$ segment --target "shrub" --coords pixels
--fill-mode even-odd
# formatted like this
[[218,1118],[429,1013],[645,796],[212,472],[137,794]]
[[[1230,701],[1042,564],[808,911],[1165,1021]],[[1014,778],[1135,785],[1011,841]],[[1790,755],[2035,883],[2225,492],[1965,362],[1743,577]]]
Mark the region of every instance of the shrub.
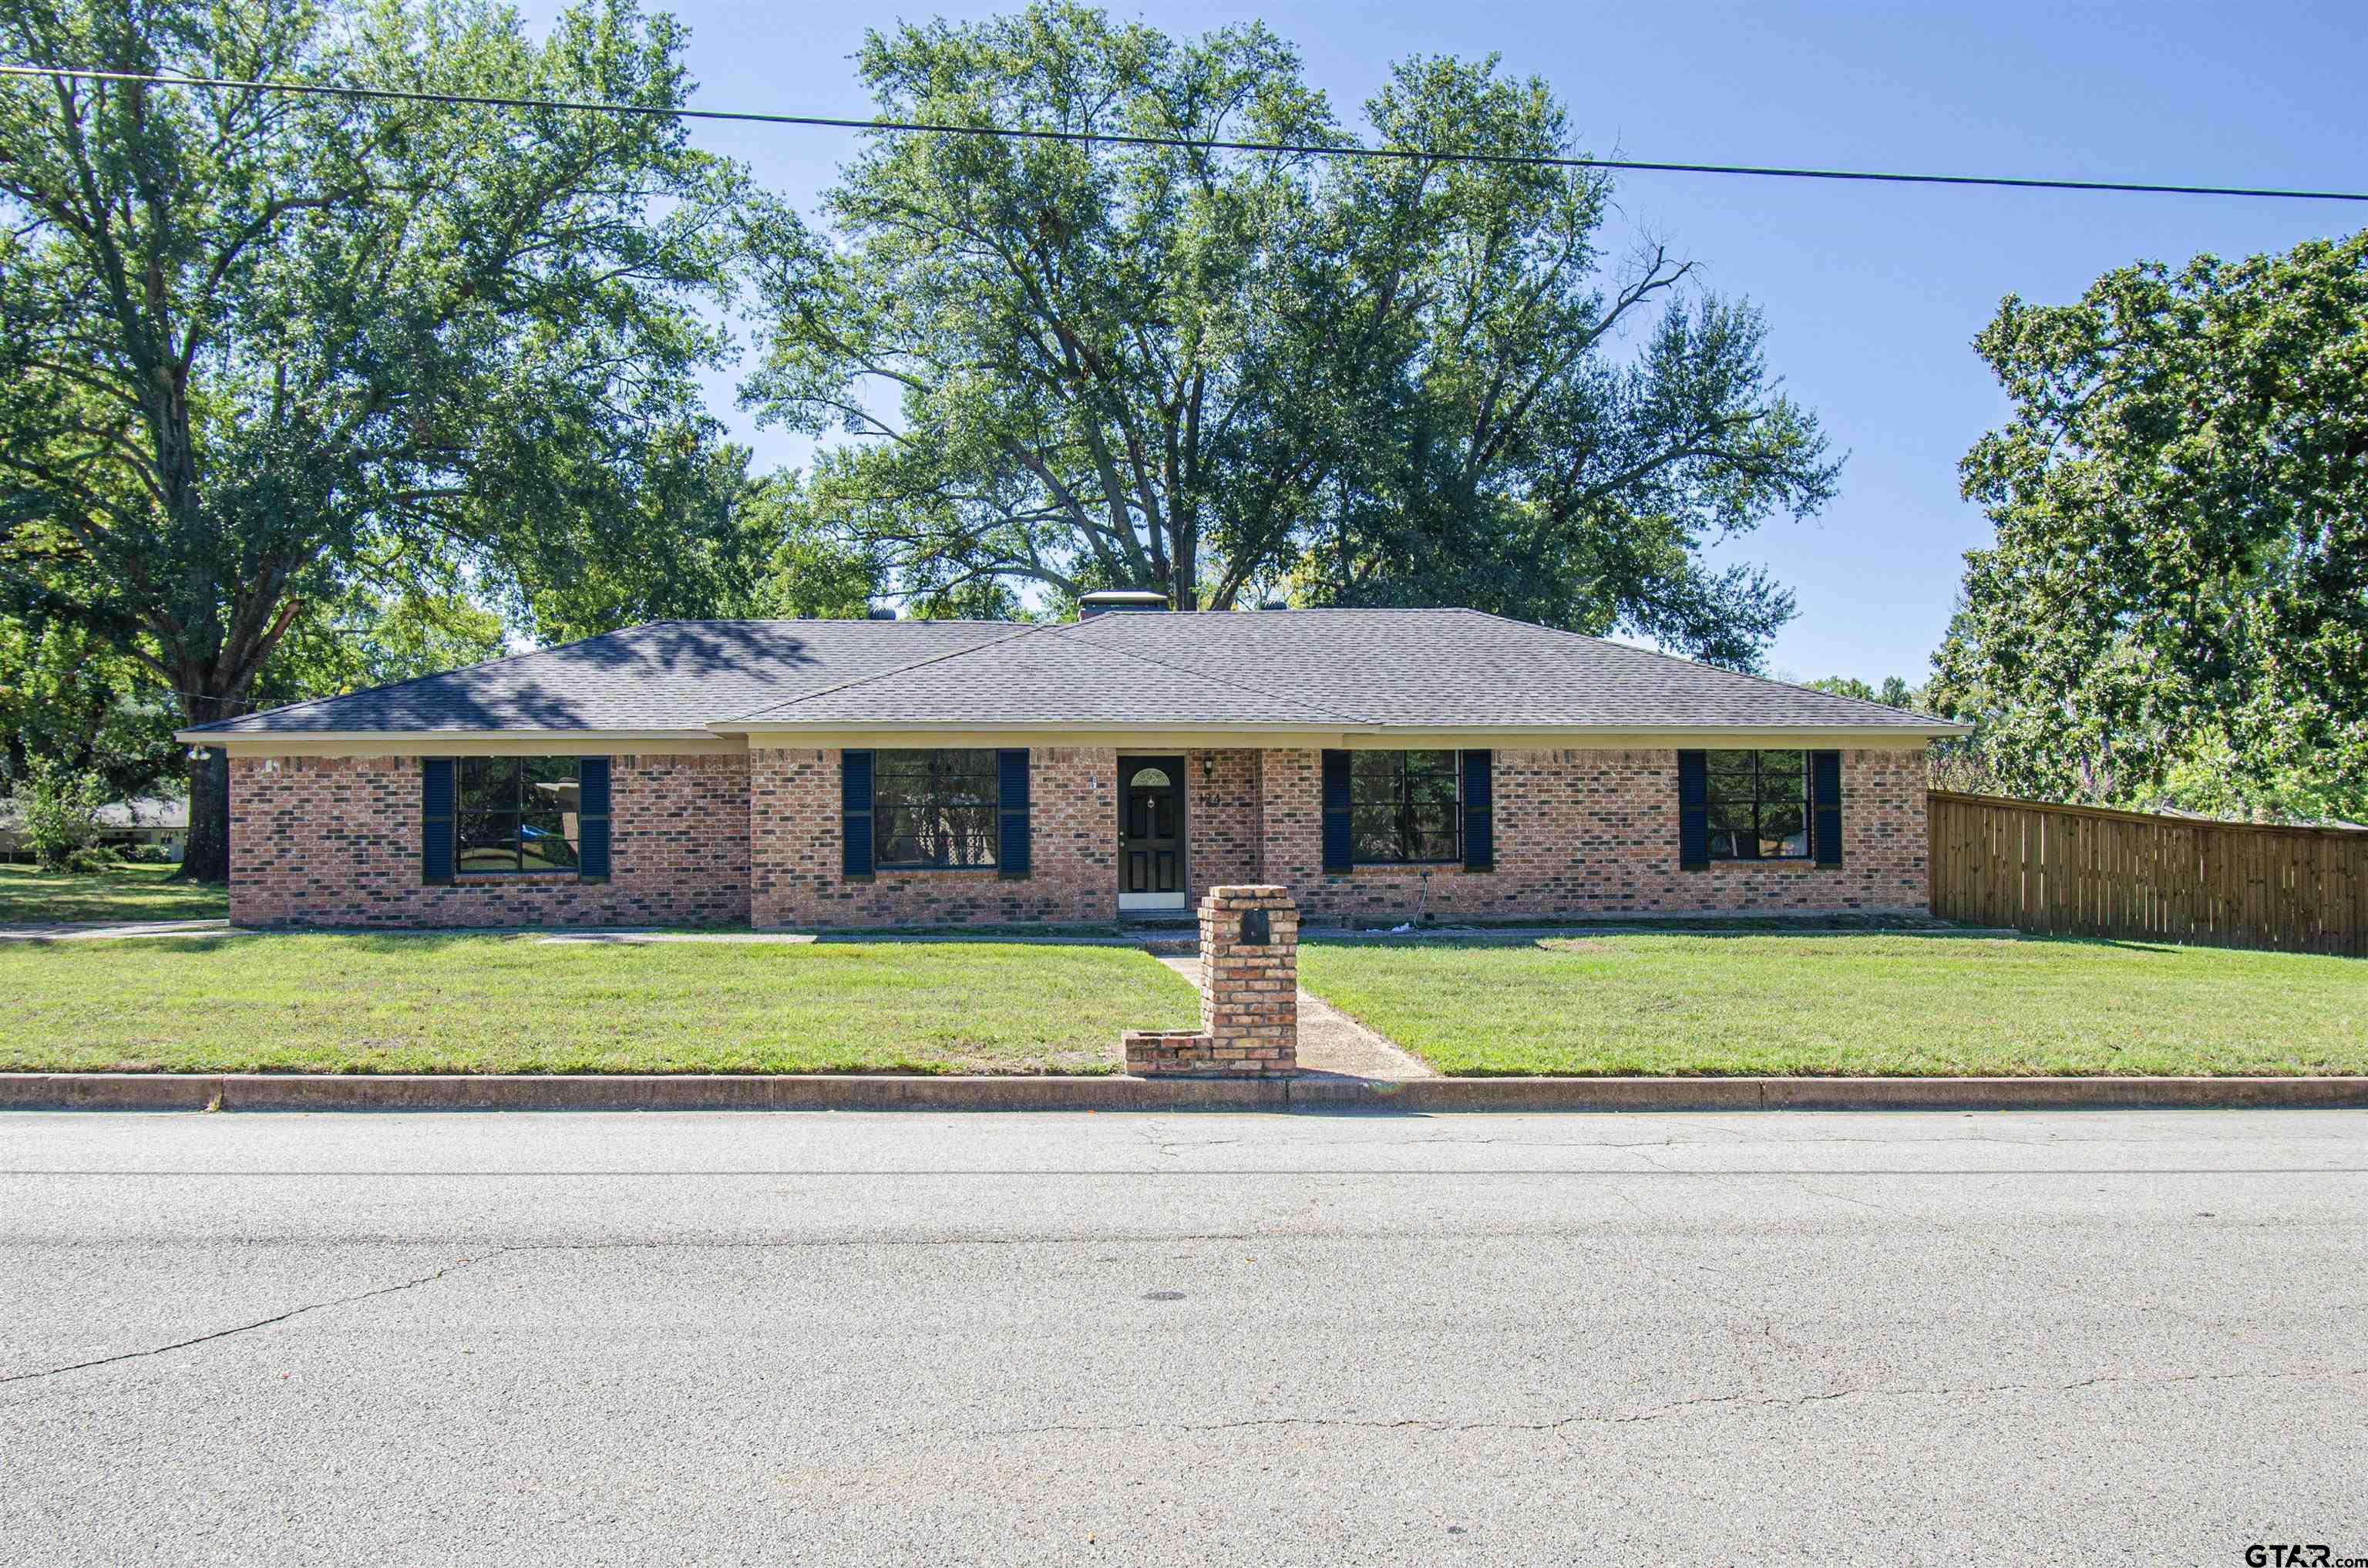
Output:
[[96,846],[100,829],[98,813],[107,802],[108,791],[105,781],[95,774],[76,774],[48,758],[33,758],[17,794],[27,844],[40,865],[50,871],[97,869],[106,860]]

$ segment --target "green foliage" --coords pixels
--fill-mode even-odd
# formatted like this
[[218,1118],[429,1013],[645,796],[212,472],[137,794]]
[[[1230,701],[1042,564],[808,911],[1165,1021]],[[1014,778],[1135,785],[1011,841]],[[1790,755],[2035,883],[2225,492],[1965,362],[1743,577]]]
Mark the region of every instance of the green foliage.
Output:
[[[0,586],[19,609],[86,628],[150,668],[198,722],[242,711],[268,659],[300,619],[366,585],[434,587],[463,570],[536,622],[540,597],[613,575],[656,579],[701,550],[716,437],[695,379],[724,346],[699,306],[724,285],[741,179],[665,117],[568,114],[213,89],[10,78],[0,87]],[[620,0],[586,0],[561,13],[541,40],[492,0],[312,5],[303,0],[0,0],[0,57],[37,63],[670,106],[686,98],[679,26]],[[222,873],[223,809],[211,788],[193,800],[191,871]],[[567,599],[560,620],[631,606],[629,594],[589,609]]]
[[1936,662],[1935,700],[1979,726],[1979,751],[2001,785],[2016,794],[2139,806],[2168,803],[2238,815],[2360,816],[2368,807],[2368,233],[2231,263],[2206,255],[2176,271],[2151,262],[2106,274],[2075,305],[2034,306],[2010,297],[1976,344],[2017,405],[2011,423],[1978,442],[1963,464],[1965,491],[1998,524],[1995,548],[1969,553],[1962,606]]
[[[770,422],[847,438],[814,465],[814,508],[925,604],[978,583],[1049,592],[1056,603],[1099,586],[1158,587],[1180,608],[1226,608],[1284,592],[1304,604],[1463,603],[1593,631],[1626,627],[1725,663],[1749,665],[1792,604],[1759,572],[1708,569],[1699,551],[1775,513],[1807,514],[1832,494],[1835,472],[1813,418],[1775,392],[1753,311],[1692,291],[1691,267],[1656,251],[1613,278],[1597,245],[1609,188],[1574,171],[965,137],[884,136],[850,165],[825,204],[827,236],[776,204],[749,225],[755,290],[771,327],[746,396]],[[883,116],[984,125],[1321,144],[1349,140],[1285,42],[1257,24],[1181,40],[1071,4],[1047,3],[978,24],[927,23],[869,35],[857,63]],[[1500,76],[1494,62],[1406,61],[1366,110],[1383,142],[1506,153],[1568,152],[1566,116],[1542,82]],[[1610,347],[1633,328],[1643,347],[1624,361]]]
[[1886,676],[1879,688],[1855,677],[1829,676],[1804,683],[1808,688],[1904,710],[1916,707],[1922,696],[1901,676]]
[[815,517],[810,495],[798,472],[785,471],[748,482],[742,494],[739,512],[745,537],[766,551],[761,567],[740,607],[723,613],[785,619],[806,617],[861,619],[882,587],[882,574],[876,559],[839,539]]
[[0,614],[0,787],[23,779],[35,759],[45,759],[73,773],[93,773],[104,779],[108,800],[134,798],[155,790],[181,768],[181,750],[171,736],[176,714],[146,669],[87,628]]
[[46,871],[97,870],[104,862],[97,848],[100,827],[98,812],[110,800],[107,782],[96,774],[72,772],[48,757],[33,757],[14,798],[26,844],[40,868]]
[[253,701],[261,707],[346,693],[429,675],[501,656],[507,642],[502,617],[458,593],[433,594],[418,589],[382,594],[356,589],[333,604],[306,606],[256,682]]

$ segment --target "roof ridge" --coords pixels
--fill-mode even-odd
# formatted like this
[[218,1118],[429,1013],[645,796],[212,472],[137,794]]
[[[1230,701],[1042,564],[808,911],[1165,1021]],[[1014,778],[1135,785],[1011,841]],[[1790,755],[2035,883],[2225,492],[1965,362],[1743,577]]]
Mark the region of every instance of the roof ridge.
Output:
[[1855,704],[1893,715],[1906,714],[1931,719],[1941,717],[1918,710],[1895,708],[1883,703],[1826,691],[1802,684],[1783,681],[1749,672],[1729,669],[1654,649],[1639,648],[1628,643],[1535,622],[1528,622],[1468,607],[1452,607],[1463,613],[1508,624],[1615,648],[1649,658],[1686,665],[1692,669],[1714,671],[1718,674],[1829,700]]
[[799,694],[798,696],[709,722],[734,722],[757,719],[780,709],[944,661],[980,652],[1037,632],[1055,631],[1059,628],[1040,623],[1023,623],[1008,635],[990,638],[971,645],[920,658],[903,665],[851,678]]
[[472,664],[353,691],[324,695],[189,727],[195,730],[206,730],[274,715],[289,713],[359,696],[383,693],[556,652],[663,626],[685,623],[669,619],[640,623],[544,647],[523,650]]
[[[1302,698],[1247,682],[1212,674],[1191,665],[1172,663],[1123,648],[1102,650],[1165,668],[1192,675],[1200,678],[1228,686],[1274,700],[1286,702],[1345,723],[1367,723],[1368,720],[1343,714],[1306,701]],[[1053,629],[1062,631],[1075,631],[1087,626],[1088,620],[1082,619]],[[1186,613],[1235,613],[1209,611]]]
[[838,625],[962,626],[1015,626],[1038,623],[1019,623],[997,619],[957,617],[892,617],[888,618],[799,616],[793,617],[677,618],[645,625],[754,626],[789,626],[819,624]]

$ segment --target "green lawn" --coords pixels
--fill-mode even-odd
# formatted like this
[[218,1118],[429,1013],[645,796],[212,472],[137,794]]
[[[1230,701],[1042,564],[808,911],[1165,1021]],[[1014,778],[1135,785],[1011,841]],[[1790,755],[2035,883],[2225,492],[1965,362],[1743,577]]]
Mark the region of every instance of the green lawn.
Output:
[[130,921],[224,917],[227,912],[226,893],[221,886],[171,881],[176,866],[117,863],[98,873],[52,873],[30,865],[0,863],[0,922]]
[[1301,951],[1301,980],[1308,989],[1452,1074],[2278,1074],[2368,1072],[2368,960],[2088,940],[1870,934],[1710,936],[1625,933],[1598,937],[1309,942]]
[[267,936],[0,944],[0,994],[8,998],[0,1071],[100,1070],[537,1073],[746,1072],[1107,1073],[1116,1071],[1122,1028],[1190,1028],[1198,1017],[1194,988],[1135,949],[975,943],[552,945],[511,936]]

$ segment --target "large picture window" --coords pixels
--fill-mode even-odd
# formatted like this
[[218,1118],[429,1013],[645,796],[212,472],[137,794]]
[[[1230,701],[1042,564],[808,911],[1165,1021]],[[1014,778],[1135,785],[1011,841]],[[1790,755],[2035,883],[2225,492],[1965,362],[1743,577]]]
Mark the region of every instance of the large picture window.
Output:
[[1706,754],[1708,847],[1712,860],[1807,859],[1810,856],[1808,771],[1804,751],[1711,751]]
[[1350,820],[1355,861],[1360,864],[1407,864],[1452,862],[1460,859],[1458,754],[1454,751],[1358,751],[1350,755]]
[[454,867],[461,873],[575,870],[579,867],[580,824],[579,757],[460,757],[456,768],[457,814]]
[[996,751],[988,749],[879,751],[874,756],[874,861],[880,869],[994,868],[997,863],[998,779]]

